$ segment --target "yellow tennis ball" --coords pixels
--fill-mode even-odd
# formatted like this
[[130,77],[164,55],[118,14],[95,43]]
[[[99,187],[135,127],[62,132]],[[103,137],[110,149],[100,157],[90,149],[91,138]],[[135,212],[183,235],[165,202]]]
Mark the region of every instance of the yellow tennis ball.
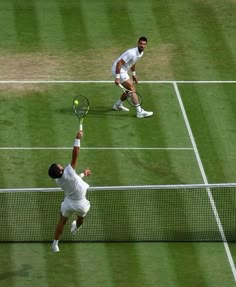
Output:
[[74,100],[74,104],[77,105],[79,104],[79,101],[78,100]]

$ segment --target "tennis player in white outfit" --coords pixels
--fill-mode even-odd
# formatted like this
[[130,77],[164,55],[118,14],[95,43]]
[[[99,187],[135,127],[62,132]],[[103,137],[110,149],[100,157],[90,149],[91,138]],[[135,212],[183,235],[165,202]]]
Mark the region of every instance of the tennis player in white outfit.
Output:
[[51,178],[55,179],[57,185],[63,189],[65,197],[63,202],[61,204],[60,217],[54,235],[54,240],[52,246],[52,252],[59,252],[58,242],[68,218],[75,214],[77,215],[77,219],[72,222],[71,231],[74,235],[83,223],[84,218],[89,210],[90,208],[90,202],[86,198],[86,193],[89,186],[82,178],[85,176],[91,175],[91,170],[87,168],[84,172],[78,175],[75,170],[78,157],[80,150],[80,140],[83,136],[83,131],[79,131],[76,136],[72,153],[72,158],[71,162],[64,169],[62,165],[54,163],[49,168],[48,173]]
[[[145,48],[147,44],[147,37],[140,37],[138,41],[137,46],[126,51],[119,57],[115,60],[112,66],[112,74],[115,79],[115,84],[117,85],[121,84],[128,90],[135,92],[135,87],[133,83],[138,83],[138,81],[135,69],[135,63],[143,56]],[[132,94],[133,99],[132,99],[134,103],[137,103],[136,108],[137,114],[135,115],[139,118],[149,117],[153,115],[153,112],[143,110],[141,106],[139,105],[138,100],[135,93]],[[113,110],[124,111],[129,111],[129,109],[124,106],[123,103],[126,99],[126,93],[122,93],[120,98],[113,106]],[[132,77],[132,82],[128,73],[131,69]]]

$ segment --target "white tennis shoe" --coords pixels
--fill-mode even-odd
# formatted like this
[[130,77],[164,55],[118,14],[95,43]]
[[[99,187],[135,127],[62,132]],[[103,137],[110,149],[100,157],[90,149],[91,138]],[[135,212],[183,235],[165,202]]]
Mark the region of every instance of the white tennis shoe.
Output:
[[113,106],[113,110],[120,111],[124,111],[129,112],[129,109],[122,105],[120,105],[114,104]]
[[153,115],[153,112],[149,111],[146,111],[142,109],[142,111],[141,112],[137,112],[137,116],[136,114],[137,118],[140,118],[149,117]]
[[59,252],[60,250],[58,245],[56,243],[55,245],[53,244],[51,249],[53,253],[54,252]]
[[74,236],[76,234],[79,228],[78,226],[77,228],[76,221],[77,220],[74,220],[71,225],[71,232]]

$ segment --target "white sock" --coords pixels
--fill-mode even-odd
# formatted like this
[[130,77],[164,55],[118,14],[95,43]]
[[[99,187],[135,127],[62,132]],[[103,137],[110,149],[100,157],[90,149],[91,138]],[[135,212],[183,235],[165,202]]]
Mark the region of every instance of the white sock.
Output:
[[116,103],[117,106],[120,106],[122,103],[123,102],[119,99]]
[[58,245],[59,240],[54,240],[53,242],[53,246]]
[[142,109],[140,105],[138,106],[136,106],[136,111],[138,112],[142,112]]

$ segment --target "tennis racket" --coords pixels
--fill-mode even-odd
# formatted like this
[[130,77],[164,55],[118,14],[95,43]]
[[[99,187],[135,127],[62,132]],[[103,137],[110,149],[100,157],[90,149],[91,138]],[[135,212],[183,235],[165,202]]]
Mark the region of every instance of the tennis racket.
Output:
[[83,130],[83,121],[89,110],[89,103],[88,99],[85,96],[79,95],[73,99],[73,109],[75,113],[79,120],[79,124],[80,130]]
[[142,96],[136,91],[134,92],[127,89],[121,84],[119,84],[119,86],[123,91],[126,95],[126,98],[129,104],[134,107],[140,106],[142,103]]

